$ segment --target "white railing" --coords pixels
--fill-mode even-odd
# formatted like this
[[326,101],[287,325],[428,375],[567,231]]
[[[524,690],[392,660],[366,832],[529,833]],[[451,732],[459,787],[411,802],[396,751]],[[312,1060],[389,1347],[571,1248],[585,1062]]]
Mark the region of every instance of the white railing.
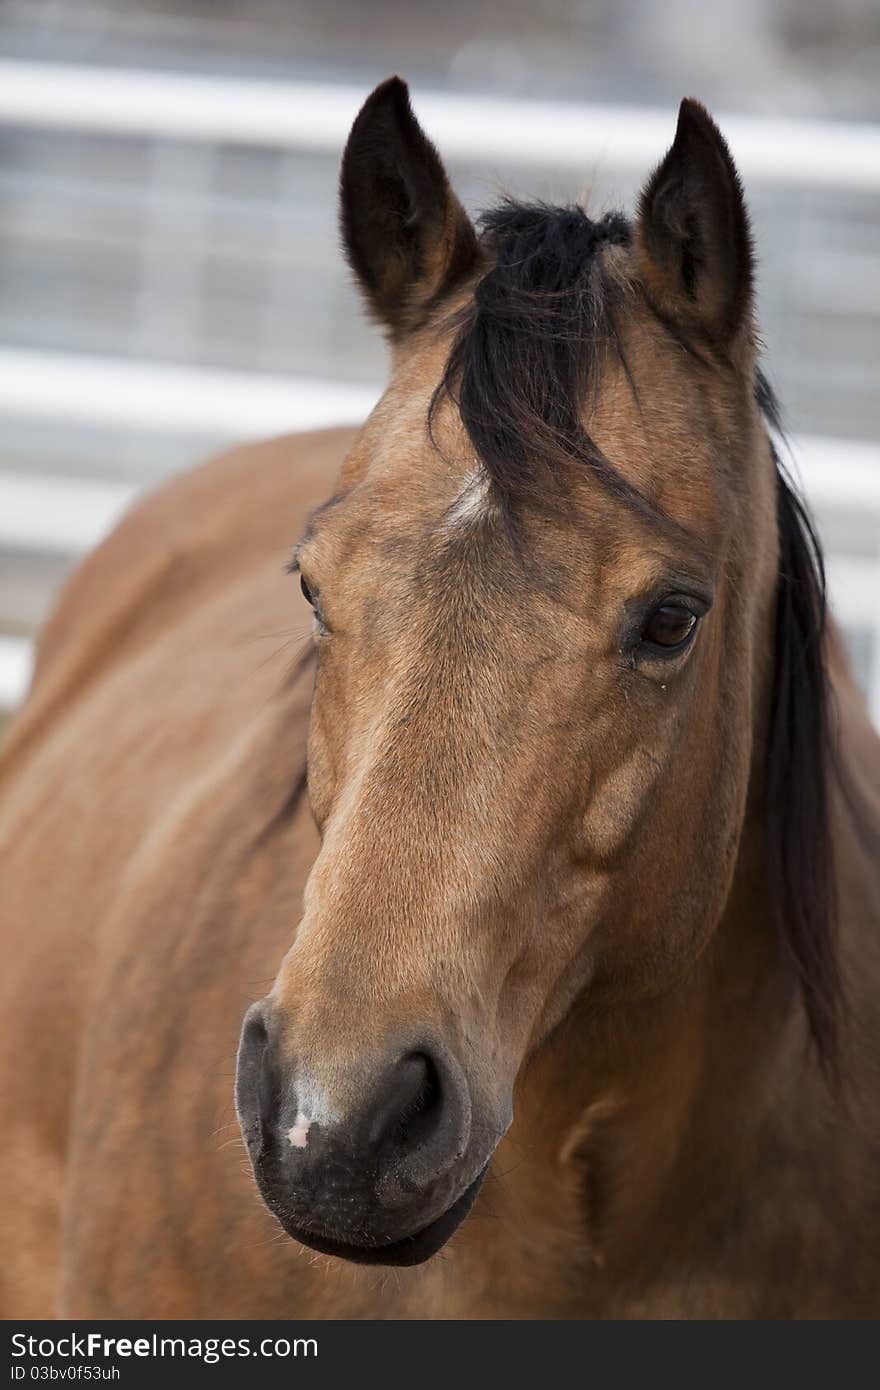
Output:
[[33,655],[32,644],[25,638],[0,635],[0,714],[17,706],[25,694],[31,675]]
[[377,390],[354,383],[249,373],[101,357],[16,349],[0,346],[0,416],[67,421],[157,433],[187,434],[233,438],[268,435],[288,429],[294,420],[298,429],[318,428],[344,419],[361,420],[375,404]]
[[[354,118],[367,93],[363,86],[252,80],[150,71],[8,61],[0,61],[0,121],[11,125],[317,151],[338,155]],[[591,164],[648,171],[671,142],[675,121],[675,110],[516,99],[449,93],[427,93],[413,90],[414,109],[446,157],[588,171]],[[877,125],[737,116],[716,113],[746,178],[873,191],[880,189],[880,138]]]

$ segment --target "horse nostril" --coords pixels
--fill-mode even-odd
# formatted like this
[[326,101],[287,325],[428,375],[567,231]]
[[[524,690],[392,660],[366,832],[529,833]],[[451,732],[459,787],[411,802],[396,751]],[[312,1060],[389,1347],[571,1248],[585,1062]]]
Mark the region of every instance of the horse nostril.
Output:
[[413,1052],[403,1057],[388,1075],[384,1090],[372,1118],[370,1140],[375,1146],[392,1145],[398,1153],[408,1151],[426,1142],[437,1127],[441,1116],[443,1096],[438,1070],[431,1056],[422,1052]]
[[414,1193],[423,1192],[438,1182],[463,1156],[470,1140],[471,1108],[467,1081],[454,1056],[441,1046],[421,1046],[406,1053],[384,1072],[369,1104],[369,1124],[366,1134],[368,1149],[377,1169],[377,1193],[382,1206],[393,1206],[409,1201]]
[[399,1146],[404,1149],[411,1149],[427,1141],[439,1123],[442,1112],[443,1097],[439,1073],[430,1055],[416,1054],[421,1064],[421,1085],[401,1114],[398,1122],[397,1139]]

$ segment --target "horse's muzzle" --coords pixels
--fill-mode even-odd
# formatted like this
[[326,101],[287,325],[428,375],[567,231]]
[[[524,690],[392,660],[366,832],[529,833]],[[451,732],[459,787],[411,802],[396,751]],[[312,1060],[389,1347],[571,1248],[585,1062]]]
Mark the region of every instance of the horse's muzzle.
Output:
[[306,1087],[299,1096],[295,1065],[284,1060],[279,1042],[280,1029],[269,1002],[263,1001],[248,1012],[243,1025],[238,1057],[236,1099],[239,1120],[262,1196],[285,1230],[295,1239],[321,1252],[364,1263],[403,1265],[421,1263],[439,1250],[470,1210],[483,1178],[492,1146],[472,1145],[471,1099],[465,1075],[453,1055],[436,1040],[421,1039],[401,1049],[399,1040],[365,1072],[358,1089],[358,1098],[343,1117],[312,1115]]

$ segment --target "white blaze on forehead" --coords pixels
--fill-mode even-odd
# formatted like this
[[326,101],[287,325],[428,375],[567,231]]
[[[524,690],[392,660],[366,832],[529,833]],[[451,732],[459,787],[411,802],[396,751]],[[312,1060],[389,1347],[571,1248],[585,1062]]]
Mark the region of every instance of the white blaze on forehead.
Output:
[[303,1149],[307,1146],[310,1127],[312,1122],[303,1111],[299,1110],[294,1124],[288,1132],[287,1137],[290,1144],[296,1148]]
[[466,524],[480,517],[487,509],[489,492],[489,478],[484,469],[478,466],[465,475],[462,490],[446,514],[446,525],[454,527]]

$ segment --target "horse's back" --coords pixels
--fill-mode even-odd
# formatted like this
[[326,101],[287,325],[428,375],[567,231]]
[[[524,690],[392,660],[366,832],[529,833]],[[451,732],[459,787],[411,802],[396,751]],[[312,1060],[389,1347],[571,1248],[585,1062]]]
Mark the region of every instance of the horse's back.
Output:
[[[0,1067],[6,1120],[1,1189],[7,1238],[5,1315],[45,1315],[54,1305],[62,1185],[82,1181],[70,1168],[69,1133],[88,1151],[93,1139],[84,1096],[97,1091],[122,1113],[129,1107],[116,1006],[139,999],[147,1013],[163,990],[165,1012],[210,1011],[204,998],[172,998],[177,981],[182,992],[228,981],[221,1057],[233,1057],[238,1016],[291,935],[301,883],[315,844],[306,817],[294,832],[300,852],[287,855],[277,891],[278,911],[250,921],[240,963],[261,975],[238,974],[228,955],[235,922],[205,929],[205,903],[225,875],[239,897],[262,866],[256,843],[271,857],[275,825],[291,833],[284,814],[303,768],[310,672],[294,673],[308,633],[283,564],[311,509],[327,495],[352,434],[332,430],[238,450],[171,482],[137,506],[71,578],[41,640],[32,691],[11,732],[0,769],[0,842],[4,888],[0,920],[6,943],[1,1002],[7,1038]],[[134,1033],[135,1019],[126,1033],[145,1067],[171,1079],[173,1056],[148,1058],[158,1039]],[[103,1037],[112,1055],[95,1059]],[[166,954],[157,969],[156,942]]]

